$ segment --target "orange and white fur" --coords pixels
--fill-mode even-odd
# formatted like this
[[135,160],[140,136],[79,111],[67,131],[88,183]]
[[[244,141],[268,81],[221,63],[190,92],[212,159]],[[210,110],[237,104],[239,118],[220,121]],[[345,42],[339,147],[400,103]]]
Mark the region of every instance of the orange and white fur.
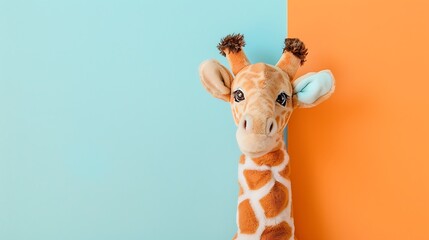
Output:
[[297,69],[304,63],[307,52],[304,44],[298,39],[289,38],[285,40],[285,47],[282,55],[276,66],[263,63],[251,64],[242,49],[245,44],[242,34],[231,34],[222,39],[218,47],[222,55],[226,56],[231,68],[232,72],[215,60],[208,60],[203,62],[200,67],[200,78],[205,89],[215,97],[230,103],[234,120],[238,128],[236,135],[238,144],[243,154],[239,161],[239,192],[237,212],[237,222],[238,230],[233,239],[240,240],[285,240],[296,239],[292,210],[291,191],[291,184],[289,176],[289,158],[283,140],[283,132],[294,109],[300,107],[305,108],[315,106],[329,97],[335,89],[334,79],[329,69],[315,73],[309,73],[293,81]]

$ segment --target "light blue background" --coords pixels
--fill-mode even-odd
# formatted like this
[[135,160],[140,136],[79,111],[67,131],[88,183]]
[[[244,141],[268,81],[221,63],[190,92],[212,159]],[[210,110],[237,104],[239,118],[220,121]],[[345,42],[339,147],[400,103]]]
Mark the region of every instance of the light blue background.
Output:
[[228,104],[211,97],[200,85],[197,68],[200,62],[207,58],[216,58],[226,63],[225,59],[219,55],[216,46],[220,38],[229,33],[238,32],[244,33],[248,44],[246,50],[251,60],[275,63],[280,56],[286,27],[286,1],[258,2],[239,0],[196,1],[192,0],[172,1],[17,1],[0,1],[0,240],[61,239],[85,240],[134,239],[202,239],[209,240],[230,239],[235,232],[235,214],[237,190],[236,170],[239,153],[235,138],[235,128]]

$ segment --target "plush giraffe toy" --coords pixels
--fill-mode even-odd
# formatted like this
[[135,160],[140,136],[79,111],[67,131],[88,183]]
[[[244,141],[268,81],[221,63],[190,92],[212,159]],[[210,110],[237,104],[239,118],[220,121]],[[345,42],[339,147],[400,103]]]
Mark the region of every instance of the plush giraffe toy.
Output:
[[297,69],[304,63],[307,52],[304,43],[298,39],[290,38],[285,39],[285,46],[281,57],[276,66],[263,63],[251,64],[242,49],[245,45],[243,34],[231,34],[222,39],[218,46],[222,55],[226,56],[235,77],[225,67],[215,60],[208,60],[203,62],[200,67],[200,78],[205,89],[215,97],[230,103],[234,120],[238,128],[236,134],[237,142],[243,154],[240,158],[238,167],[239,189],[237,216],[238,231],[233,238],[237,240],[295,240],[295,230],[292,212],[291,191],[291,185],[289,177],[289,159],[283,139],[283,131],[294,109],[299,107],[306,108],[315,106],[328,98],[334,90],[335,86],[334,78],[329,70],[325,70],[315,73],[308,73],[292,82]]

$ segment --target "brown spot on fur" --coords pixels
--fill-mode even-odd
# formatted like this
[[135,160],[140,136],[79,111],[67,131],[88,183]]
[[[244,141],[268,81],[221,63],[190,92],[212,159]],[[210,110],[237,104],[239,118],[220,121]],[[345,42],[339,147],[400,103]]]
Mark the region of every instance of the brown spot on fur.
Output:
[[253,159],[253,160],[256,164],[261,165],[276,166],[282,163],[284,159],[284,154],[282,150],[278,150],[266,154],[260,157],[256,158]]
[[270,181],[272,177],[271,175],[271,171],[269,170],[262,171],[254,170],[244,170],[243,174],[249,187],[249,189],[254,190],[258,189],[265,185],[266,183]]
[[253,81],[245,81],[242,85],[243,89],[247,90],[247,91],[255,87],[255,85]]
[[286,222],[282,222],[276,225],[267,227],[264,231],[261,236],[261,240],[287,240],[291,237],[292,233],[292,229]]
[[268,194],[261,199],[260,200],[261,205],[264,210],[266,217],[275,217],[288,206],[288,189],[282,184],[278,182],[276,182]]
[[290,164],[286,165],[284,169],[279,172],[280,175],[285,178],[288,179],[290,178],[290,169],[289,165]]
[[243,153],[240,157],[239,163],[242,164],[246,163],[245,162],[245,156]]
[[255,233],[259,225],[259,223],[252,208],[250,204],[250,199],[249,201],[248,199],[241,202],[238,207],[238,222],[239,228],[241,233],[247,234],[251,234]]
[[241,196],[243,193],[244,192],[242,187],[240,183],[239,184],[239,191],[238,195]]
[[258,81],[258,88],[265,88],[267,84],[267,83],[266,79],[262,79]]

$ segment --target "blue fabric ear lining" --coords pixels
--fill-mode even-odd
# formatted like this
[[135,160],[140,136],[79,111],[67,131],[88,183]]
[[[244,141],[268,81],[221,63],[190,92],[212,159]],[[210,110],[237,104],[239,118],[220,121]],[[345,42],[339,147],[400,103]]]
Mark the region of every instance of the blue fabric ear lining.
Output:
[[328,93],[331,89],[333,84],[333,80],[330,72],[326,71],[323,71],[316,73],[307,77],[302,80],[295,86],[294,91],[298,98],[298,101],[307,104],[312,104],[318,100],[319,98]]

